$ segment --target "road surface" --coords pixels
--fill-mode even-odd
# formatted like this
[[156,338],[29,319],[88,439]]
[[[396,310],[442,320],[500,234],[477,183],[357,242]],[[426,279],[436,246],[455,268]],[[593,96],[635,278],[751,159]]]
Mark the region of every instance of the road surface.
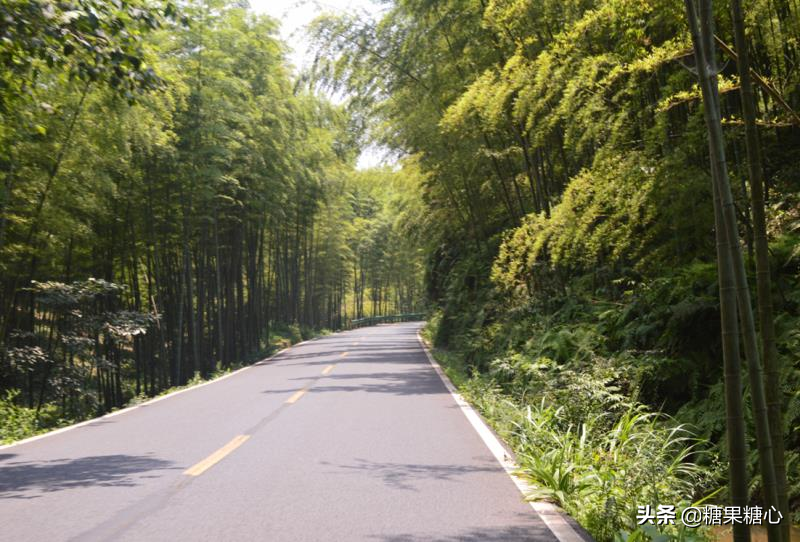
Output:
[[410,323],[347,331],[298,345],[277,356],[218,381],[44,438],[0,449],[0,540],[18,541],[219,541],[224,540],[293,541],[554,541],[558,539],[527,503],[463,414],[425,357],[416,335],[419,324]]

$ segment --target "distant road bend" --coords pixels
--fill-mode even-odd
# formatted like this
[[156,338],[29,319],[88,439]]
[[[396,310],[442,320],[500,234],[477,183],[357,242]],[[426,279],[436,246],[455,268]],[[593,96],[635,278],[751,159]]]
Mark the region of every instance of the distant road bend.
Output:
[[[408,323],[352,330],[304,343],[228,378],[40,439],[0,449],[0,540],[16,541],[296,541],[576,541],[578,529],[557,535],[527,503],[465,416],[428,361],[416,334],[420,324]],[[559,524],[572,524],[562,516]]]

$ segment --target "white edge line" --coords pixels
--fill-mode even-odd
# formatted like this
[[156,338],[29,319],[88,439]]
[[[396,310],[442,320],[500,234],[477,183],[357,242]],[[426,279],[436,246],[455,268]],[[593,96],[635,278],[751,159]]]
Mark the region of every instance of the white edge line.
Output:
[[292,348],[314,341],[323,336],[320,336],[299,342],[282,349],[270,356],[264,359],[214,379],[192,386],[162,395],[141,403],[71,425],[50,431],[21,440],[0,446],[0,451],[39,440],[85,426],[95,422],[113,417],[162,400],[218,382],[250,368],[262,365],[289,350]]
[[[446,387],[464,415],[478,434],[492,454],[508,475],[525,498],[534,488],[526,481],[515,474],[519,467],[509,456],[504,446],[480,416],[460,394],[431,354],[418,331],[417,338],[429,362]],[[585,542],[584,538],[578,534],[564,517],[562,512],[553,503],[528,501],[531,507],[560,542]]]
[[[199,384],[178,390],[156,397],[144,402],[106,414],[102,416],[57,429],[18,441],[0,446],[0,451],[39,440],[85,426],[98,421],[114,417],[134,410],[142,406],[150,405],[166,399],[174,397],[180,394],[198,389],[208,385],[216,383],[256,366],[262,365],[289,350],[291,347],[287,347],[266,358],[214,379],[203,382]],[[296,343],[293,347],[299,346],[304,343]]]

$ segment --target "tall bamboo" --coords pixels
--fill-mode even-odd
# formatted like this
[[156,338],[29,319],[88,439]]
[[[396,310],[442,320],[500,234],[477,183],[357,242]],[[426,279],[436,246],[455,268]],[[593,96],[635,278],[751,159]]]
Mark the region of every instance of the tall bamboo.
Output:
[[[767,407],[770,433],[772,440],[777,494],[779,509],[785,518],[789,518],[789,511],[783,430],[779,359],[775,341],[774,318],[771,293],[771,283],[766,226],[764,192],[765,182],[759,138],[756,122],[757,108],[751,74],[750,54],[747,46],[741,0],[731,0],[731,6],[735,44],[737,51],[737,64],[740,80],[740,95],[745,131],[745,139],[748,167],[754,236],[758,314],[761,337],[761,350],[764,364]],[[789,540],[790,521],[782,523],[783,539]]]
[[[754,321],[742,254],[738,239],[738,228],[725,158],[724,137],[722,131],[718,99],[716,59],[714,55],[713,22],[711,0],[697,0],[697,5],[691,0],[685,0],[697,64],[698,77],[704,100],[711,158],[715,200],[720,199],[723,228],[716,234],[725,236],[728,248],[730,268],[734,276],[750,383],[752,404],[765,497],[768,505],[777,505],[777,495],[771,442],[762,374],[756,337]],[[769,542],[779,542],[781,533],[777,526],[769,526]]]
[[[735,283],[728,237],[724,233],[724,220],[722,212],[722,205],[719,192],[716,188],[716,178],[719,174],[712,159],[712,195],[714,211],[721,323],[724,375],[726,419],[728,453],[729,487],[730,501],[732,505],[742,507],[748,504],[747,452],[742,394],[741,369]],[[695,57],[698,68],[698,76],[702,78],[699,67],[704,64],[702,43],[696,21],[695,9],[691,0],[686,0],[687,13],[694,46]],[[743,523],[733,525],[733,542],[746,542],[750,540],[749,526]],[[707,125],[711,126],[712,120],[709,113],[712,108],[707,106],[704,111]],[[714,148],[709,137],[709,154],[714,157]]]

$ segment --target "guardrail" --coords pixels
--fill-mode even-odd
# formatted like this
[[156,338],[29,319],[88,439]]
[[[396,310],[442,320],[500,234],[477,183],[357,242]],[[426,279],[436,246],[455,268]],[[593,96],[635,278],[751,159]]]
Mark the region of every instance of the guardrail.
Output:
[[354,319],[350,321],[350,328],[357,328],[370,326],[387,323],[391,323],[415,321],[420,321],[425,319],[425,313],[410,313],[406,314],[368,317],[359,319]]

